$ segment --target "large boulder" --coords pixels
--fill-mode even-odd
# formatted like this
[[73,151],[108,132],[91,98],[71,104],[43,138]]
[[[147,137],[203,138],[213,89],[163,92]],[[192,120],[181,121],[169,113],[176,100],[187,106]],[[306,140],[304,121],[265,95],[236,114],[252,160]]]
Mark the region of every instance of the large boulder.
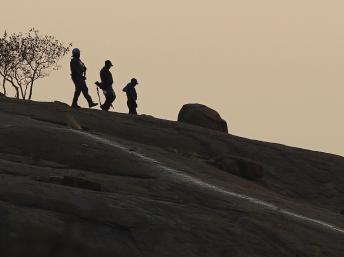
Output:
[[178,115],[178,121],[206,128],[228,133],[228,129],[227,122],[221,118],[218,112],[204,105],[200,104],[187,104],[183,106]]

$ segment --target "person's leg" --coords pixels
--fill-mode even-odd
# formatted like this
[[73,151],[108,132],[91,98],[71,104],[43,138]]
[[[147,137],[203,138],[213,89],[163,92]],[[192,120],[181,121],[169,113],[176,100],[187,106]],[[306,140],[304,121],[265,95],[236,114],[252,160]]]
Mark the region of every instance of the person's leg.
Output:
[[135,100],[133,103],[132,112],[132,114],[137,115],[137,104]]
[[79,107],[77,103],[81,92],[81,88],[78,82],[79,81],[73,80],[75,86],[75,90],[72,104],[72,107]]
[[135,105],[132,110],[132,114],[135,115],[137,115],[137,110],[135,109],[137,109]]
[[110,103],[110,107],[112,105],[116,98],[116,95],[114,91],[112,91],[111,99]]
[[89,105],[89,107],[92,107],[97,105],[99,104],[94,103],[91,97],[88,92],[88,88],[85,81],[82,81],[81,84],[81,90],[83,94]]
[[81,89],[83,94],[85,98],[89,104],[92,102],[93,102],[91,98],[91,97],[88,92],[88,88],[85,81],[82,81],[81,84]]
[[135,114],[137,114],[136,107],[136,103],[132,102],[129,102],[128,100],[128,104],[127,102],[129,110],[129,114],[137,115]]
[[111,91],[108,98],[108,107],[110,108],[115,100],[116,98],[116,96],[113,90],[111,90]]
[[129,111],[128,115],[129,114],[131,114],[132,106],[130,102],[128,101],[127,100],[127,104]]
[[102,109],[108,111],[110,107],[111,103],[110,104],[111,98],[111,94],[110,96],[107,92],[105,95],[105,97],[106,99],[103,105],[102,104]]

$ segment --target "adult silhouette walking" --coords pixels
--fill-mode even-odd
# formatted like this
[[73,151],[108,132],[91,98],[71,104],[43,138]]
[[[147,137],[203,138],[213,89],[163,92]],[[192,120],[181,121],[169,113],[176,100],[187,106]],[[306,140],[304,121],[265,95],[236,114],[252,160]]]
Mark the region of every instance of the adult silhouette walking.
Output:
[[75,90],[72,105],[72,107],[76,108],[80,108],[80,107],[77,102],[81,92],[82,92],[87,101],[90,108],[95,106],[99,104],[95,103],[94,103],[91,97],[88,92],[88,88],[86,84],[86,71],[87,69],[83,62],[80,59],[80,51],[78,48],[74,48],[72,52],[72,58],[70,64],[71,73],[71,77],[73,81],[75,86]]
[[129,114],[131,114],[136,115],[137,113],[136,108],[137,110],[137,102],[136,104],[137,98],[137,93],[135,88],[137,84],[139,84],[135,78],[133,78],[130,83],[127,84],[123,89],[124,92],[126,92],[127,98],[127,105],[129,109]]
[[106,60],[108,61],[105,61],[105,66],[101,69],[100,73],[101,83],[97,82],[95,84],[102,89],[106,99],[104,103],[100,106],[102,110],[108,111],[113,102],[116,98],[116,96],[112,86],[113,84],[113,78],[111,73],[110,70],[113,65],[110,60]]

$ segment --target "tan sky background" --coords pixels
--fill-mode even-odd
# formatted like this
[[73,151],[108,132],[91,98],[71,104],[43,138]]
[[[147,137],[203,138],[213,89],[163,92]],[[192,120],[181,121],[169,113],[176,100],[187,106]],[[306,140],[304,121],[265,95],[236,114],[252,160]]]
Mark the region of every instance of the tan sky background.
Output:
[[[344,73],[344,0],[214,0],[210,1],[196,0],[135,0],[100,0],[96,1],[66,0],[53,1],[47,0],[1,0],[1,12],[0,19],[1,29],[11,32],[27,31],[31,26],[39,29],[42,33],[51,34],[64,42],[71,42],[82,50],[82,58],[88,67],[88,84],[92,95],[96,100],[96,92],[93,82],[99,78],[99,71],[105,59],[111,59],[115,65],[113,72],[117,97],[115,107],[118,112],[126,112],[125,96],[120,90],[134,75],[141,83],[138,88],[139,98],[139,113],[175,120],[182,104],[194,102],[203,103],[217,110],[228,121],[230,132],[236,135],[344,155]],[[69,76],[69,55],[61,64],[63,69],[38,82],[34,91],[34,100],[58,100],[70,103],[74,88]],[[85,106],[83,97],[79,103]]]

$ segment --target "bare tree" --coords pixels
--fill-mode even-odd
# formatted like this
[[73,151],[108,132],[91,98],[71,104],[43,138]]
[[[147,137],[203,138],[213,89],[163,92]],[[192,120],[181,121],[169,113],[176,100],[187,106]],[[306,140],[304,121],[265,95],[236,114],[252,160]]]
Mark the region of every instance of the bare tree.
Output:
[[7,53],[8,45],[6,40],[7,36],[7,32],[5,31],[3,38],[0,38],[0,73],[3,78],[2,82],[3,92],[6,96],[7,94],[5,84],[8,71],[8,63],[6,59],[6,58],[8,55]]
[[9,82],[11,86],[15,89],[17,98],[22,97],[24,100],[26,96],[24,92],[24,88],[26,88],[29,83],[28,77],[29,73],[27,66],[24,62],[21,51],[22,45],[23,40],[24,42],[24,36],[21,34],[13,34],[8,36],[6,32],[1,40],[0,49],[1,53],[0,62],[0,74],[3,78],[3,87],[6,91],[5,83]]
[[[71,45],[65,46],[53,37],[48,35],[42,36],[39,35],[39,30],[31,29],[24,39],[22,43],[21,51],[21,55],[27,66],[27,70],[24,72],[27,72],[26,77],[29,82],[29,94],[28,99],[32,98],[33,87],[34,83],[37,79],[47,77],[53,70],[57,70],[61,67],[58,65],[58,61],[69,52]],[[27,87],[25,89],[25,94],[26,96]]]
[[[6,85],[6,81],[10,80],[12,76],[13,66],[16,61],[16,55],[18,55],[15,51],[14,47],[12,44],[11,40],[8,36],[6,30],[2,38],[0,38],[0,74],[2,77],[2,85],[4,94],[7,95]],[[12,85],[16,91],[16,97],[19,97],[19,87],[13,84]]]
[[17,97],[19,97],[19,90],[21,98],[26,99],[31,99],[32,97],[34,82],[40,78],[43,78],[49,75],[53,70],[57,70],[61,67],[58,65],[58,61],[69,52],[71,45],[65,46],[52,36],[41,36],[38,30],[32,29],[26,34],[13,34],[8,37],[6,32],[4,36],[0,41],[0,51],[1,55],[0,62],[0,74],[3,78],[3,89],[6,90],[5,85],[6,80],[15,88]]
[[9,67],[9,72],[6,80],[15,88],[16,92],[16,97],[19,98],[19,89],[20,91],[20,95],[22,99],[26,99],[26,94],[24,94],[24,87],[27,87],[29,81],[27,77],[28,75],[28,69],[21,54],[22,42],[24,38],[23,34],[14,34],[10,35],[8,41],[11,49],[9,55],[9,60],[11,60],[11,63]]

